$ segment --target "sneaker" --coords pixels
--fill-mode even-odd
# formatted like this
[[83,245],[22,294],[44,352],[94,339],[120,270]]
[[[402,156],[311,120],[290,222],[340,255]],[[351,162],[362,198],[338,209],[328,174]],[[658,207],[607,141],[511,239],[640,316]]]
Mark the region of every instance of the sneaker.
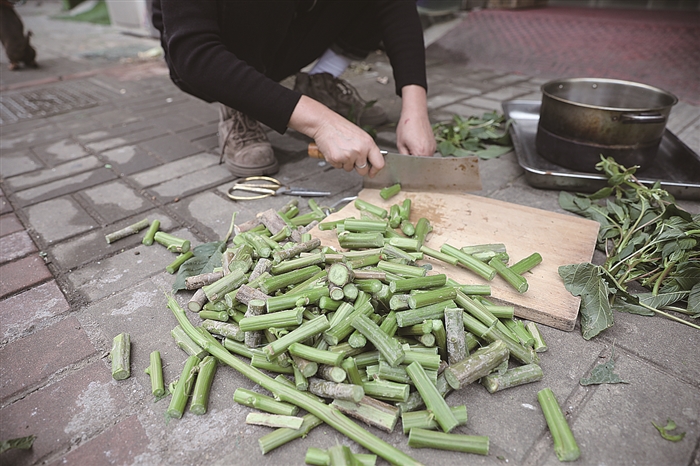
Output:
[[382,107],[375,103],[370,105],[360,97],[358,91],[346,81],[335,77],[328,73],[320,73],[311,75],[301,72],[296,75],[294,90],[310,97],[320,102],[350,120],[362,126],[376,126],[380,125],[388,120],[386,113]]
[[243,113],[226,106],[220,104],[220,120],[218,130],[219,146],[221,150],[221,158],[233,175],[241,177],[271,175],[278,172],[279,166],[270,143],[259,122]]

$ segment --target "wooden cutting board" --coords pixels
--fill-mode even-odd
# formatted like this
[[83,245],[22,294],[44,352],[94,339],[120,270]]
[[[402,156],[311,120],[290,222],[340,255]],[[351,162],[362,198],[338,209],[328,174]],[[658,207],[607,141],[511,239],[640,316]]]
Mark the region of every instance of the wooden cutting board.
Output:
[[[426,217],[434,227],[425,244],[438,251],[445,242],[459,248],[470,245],[489,243],[504,243],[512,264],[536,251],[542,255],[544,261],[526,275],[530,289],[521,295],[497,275],[490,283],[468,270],[428,258],[418,263],[430,263],[433,268],[430,273],[442,273],[462,284],[490,284],[492,291],[491,299],[496,302],[514,305],[516,316],[569,332],[574,329],[581,299],[572,295],[566,290],[558,273],[558,266],[592,261],[599,224],[591,220],[467,194],[412,193],[402,192],[387,201],[383,200],[376,189],[363,189],[359,194],[360,198],[386,209],[408,197],[412,201],[411,219],[414,223],[421,217]],[[323,244],[339,249],[335,230],[320,231],[316,227],[312,232],[313,236],[320,238]],[[351,217],[360,218],[359,212],[352,203],[328,217],[328,221]]]

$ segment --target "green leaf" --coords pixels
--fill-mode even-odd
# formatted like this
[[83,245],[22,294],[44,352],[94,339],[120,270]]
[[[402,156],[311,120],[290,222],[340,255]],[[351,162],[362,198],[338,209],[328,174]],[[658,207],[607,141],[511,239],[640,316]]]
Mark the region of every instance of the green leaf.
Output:
[[560,266],[558,270],[560,276],[563,280],[567,290],[575,296],[581,296],[581,304],[580,308],[581,318],[581,327],[583,338],[589,340],[613,325],[613,316],[609,298],[610,291],[602,276],[602,267],[588,263],[582,263],[570,265]]
[[189,277],[205,273],[213,272],[216,267],[220,267],[222,263],[222,254],[226,247],[225,242],[221,241],[200,244],[192,250],[194,256],[180,266],[173,287],[174,292],[185,289],[185,280]]
[[448,141],[443,141],[439,143],[438,148],[438,150],[442,156],[451,156],[457,148],[456,149],[455,145]]
[[32,435],[24,437],[11,439],[0,442],[0,454],[10,449],[29,449],[31,448],[36,437],[35,435]]
[[618,375],[614,373],[614,349],[609,359],[606,363],[597,365],[594,368],[591,372],[591,376],[587,378],[581,378],[579,382],[581,386],[600,384],[629,383],[621,379]]
[[688,305],[687,307],[688,311],[695,312],[700,314],[700,281],[691,289],[688,299]]
[[509,152],[512,150],[512,147],[506,146],[494,145],[490,145],[485,149],[479,150],[475,152],[475,155],[482,159],[486,160],[496,158]]
[[671,431],[675,430],[677,427],[676,423],[671,419],[667,419],[667,424],[663,427],[659,425],[652,421],[653,426],[657,429],[662,437],[668,441],[677,442],[681,441],[685,437],[685,432],[681,432],[677,434],[672,434]]

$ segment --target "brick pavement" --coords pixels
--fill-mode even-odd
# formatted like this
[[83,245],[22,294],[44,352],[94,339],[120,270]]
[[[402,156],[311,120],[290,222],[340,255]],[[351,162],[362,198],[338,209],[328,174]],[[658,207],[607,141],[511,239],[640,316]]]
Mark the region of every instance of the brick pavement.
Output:
[[[190,239],[197,244],[224,236],[234,209],[242,223],[263,209],[280,207],[289,200],[282,197],[247,203],[234,203],[225,196],[232,177],[218,164],[216,133],[217,107],[186,96],[170,83],[160,62],[119,65],[71,79],[74,84],[95,93],[95,105],[2,125],[0,181],[0,439],[36,433],[37,440],[32,451],[8,451],[0,460],[5,464],[301,464],[306,446],[328,447],[345,439],[327,427],[314,430],[307,439],[261,456],[256,440],[268,430],[243,424],[248,410],[230,401],[234,388],[255,386],[226,367],[217,371],[208,413],[200,417],[188,413],[180,420],[165,421],[166,400],[154,403],[145,369],[150,351],[161,350],[166,383],[178,377],[185,356],[168,334],[176,324],[163,302],[173,278],[162,269],[175,257],[159,246],[143,246],[138,235],[107,245],[104,235],[144,218],[161,220],[162,229]],[[578,334],[543,328],[550,350],[541,360],[549,384],[567,410],[584,455],[578,464],[699,465],[700,433],[700,367],[696,353],[698,333],[663,319],[617,314],[615,327],[595,341],[586,342]],[[459,432],[492,437],[490,457],[468,456],[469,464],[557,464],[543,420],[535,407],[538,384],[491,395],[475,385],[450,396],[450,404],[468,404],[470,423]],[[446,61],[438,54],[430,54],[430,114],[435,122],[456,113],[471,114],[500,109],[501,101],[513,98],[535,99],[545,78]],[[269,134],[281,163],[281,181],[332,191],[328,204],[359,191],[361,179],[305,157],[306,139],[292,132],[284,136]],[[529,188],[513,153],[479,164],[484,187],[480,195],[560,212],[555,193]],[[377,55],[371,72],[347,75],[363,94],[377,95],[394,120],[400,109],[391,84],[378,85],[377,76],[391,76],[384,56]],[[107,355],[114,335],[125,330],[132,335],[132,378],[119,382],[111,380]],[[683,101],[674,110],[669,127],[699,153],[700,108]],[[630,384],[584,388],[577,384],[615,344],[617,370]],[[684,441],[673,445],[658,436],[649,421],[661,421],[670,416],[688,433]],[[463,465],[465,456],[412,448],[409,453],[427,464]],[[66,84],[50,80],[28,88],[52,91]],[[393,140],[391,127],[379,132],[379,141],[389,148]],[[381,437],[403,448],[405,438],[374,431]],[[690,212],[700,213],[699,202],[681,202]],[[9,93],[26,92],[20,86]]]

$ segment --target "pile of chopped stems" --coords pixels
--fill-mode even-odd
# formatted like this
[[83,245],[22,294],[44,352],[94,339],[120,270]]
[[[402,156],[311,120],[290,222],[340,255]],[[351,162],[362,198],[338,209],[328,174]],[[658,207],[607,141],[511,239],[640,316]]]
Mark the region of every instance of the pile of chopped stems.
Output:
[[[534,322],[526,326],[513,316],[514,307],[497,305],[490,300],[490,286],[459,283],[418,263],[426,256],[492,278],[498,274],[522,292],[527,287],[523,274],[543,260],[537,253],[509,267],[504,245],[444,245],[438,250],[423,245],[432,228],[425,217],[412,222],[409,199],[387,210],[358,199],[355,204],[362,217],[318,224],[320,229],[335,228],[342,251],[326,247],[306,232],[324,218],[314,208],[304,221],[292,222],[300,217],[289,205],[279,211],[261,213],[255,221],[239,225],[221,257],[221,266],[201,277],[189,277],[206,291],[203,301],[196,293],[186,307],[210,318],[195,327],[173,296],[167,301],[179,324],[173,331],[180,347],[196,359],[208,354],[236,370],[271,393],[272,397],[243,391],[235,393],[233,400],[276,416],[302,416],[301,429],[281,428],[259,439],[263,454],[307,433],[324,422],[377,455],[394,464],[418,464],[411,456],[384,442],[350,419],[350,417],[391,433],[401,417],[410,447],[446,449],[488,455],[489,437],[458,434],[453,430],[467,422],[466,406],[448,406],[445,396],[480,379],[489,393],[542,379],[538,354],[547,348]],[[192,364],[175,390],[187,390],[198,370]],[[206,412],[205,402],[195,413]],[[174,416],[182,416],[183,404]]]

